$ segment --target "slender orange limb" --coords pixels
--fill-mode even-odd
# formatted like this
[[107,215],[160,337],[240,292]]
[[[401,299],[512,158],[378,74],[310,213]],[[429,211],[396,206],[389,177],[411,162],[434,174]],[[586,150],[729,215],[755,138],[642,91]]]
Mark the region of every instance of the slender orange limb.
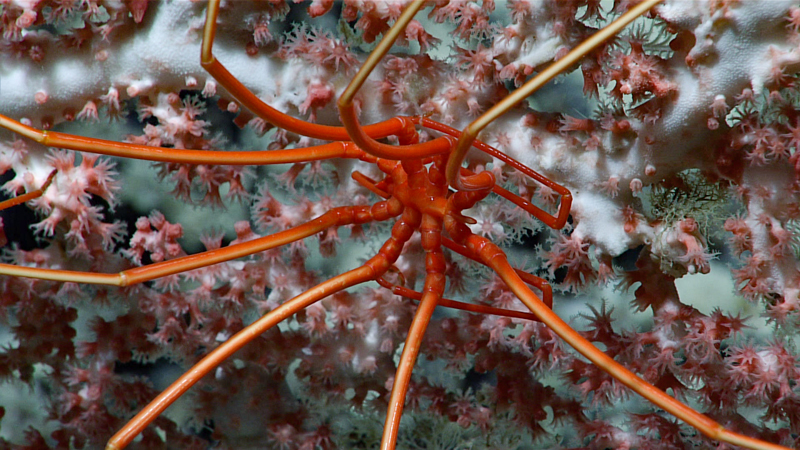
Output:
[[[391,236],[383,245],[376,256],[371,258],[363,266],[333,278],[314,287],[277,308],[235,335],[204,358],[172,384],[113,436],[107,445],[106,450],[117,450],[125,447],[148,425],[176,400],[201,378],[220,364],[239,349],[273,326],[313,303],[332,294],[356,285],[382,276],[394,263],[402,251],[403,247],[419,224],[419,213],[411,209],[403,209],[402,205],[392,203],[396,209],[381,207],[367,213],[375,220],[403,213],[393,227]],[[375,205],[384,204],[388,207],[390,202],[381,202]]]
[[467,247],[477,254],[481,260],[495,271],[522,302],[547,326],[567,343],[601,369],[649,401],[690,425],[708,437],[717,440],[755,450],[789,450],[785,447],[769,443],[730,431],[708,417],[698,412],[650,384],[598,349],[573,329],[549,308],[528,288],[510,265],[501,249],[486,239],[475,235],[470,235],[466,240]]
[[[528,312],[511,310],[483,305],[467,303],[444,298],[440,298],[437,306],[441,306],[473,313],[493,315],[535,321],[539,321],[538,317]],[[419,302],[422,300],[423,294],[405,287],[396,285],[381,277],[380,277],[375,280],[378,284],[392,292],[393,294],[402,296]]]
[[337,142],[305,148],[282,150],[260,151],[219,151],[178,149],[147,146],[72,135],[58,132],[40,130],[30,127],[8,117],[0,114],[0,126],[44,145],[73,150],[143,160],[166,162],[198,164],[253,165],[264,165],[306,162],[338,158],[356,158],[374,162],[374,158],[366,154],[351,142]]
[[[541,278],[518,269],[514,269],[518,276],[528,284],[537,288],[542,292],[542,300],[548,308],[552,309],[553,299],[552,287],[547,280]],[[465,246],[461,245],[450,239],[442,237],[442,244],[447,248],[465,257],[485,265],[481,259],[471,250]]]
[[644,0],[583,42],[572,50],[565,56],[552,64],[543,71],[489,109],[464,129],[454,150],[450,155],[446,171],[448,183],[458,190],[477,190],[491,187],[481,175],[466,177],[460,177],[460,169],[467,153],[480,132],[492,122],[536,91],[553,78],[562,73],[584,56],[605,42],[612,38],[631,22],[659,3],[662,0]]
[[401,118],[408,121],[409,127],[405,128],[406,134],[397,136],[402,140],[411,137],[413,142],[406,145],[397,146],[380,143],[370,136],[369,128],[362,128],[357,117],[353,99],[369,75],[389,51],[396,40],[414,16],[424,5],[424,0],[414,0],[403,12],[392,27],[386,32],[376,48],[371,53],[337,101],[341,120],[348,133],[350,139],[366,152],[378,157],[399,160],[420,158],[449,153],[455,143],[455,139],[448,136],[443,136],[421,144],[416,143],[416,133],[413,127],[413,121],[409,118]]
[[497,185],[493,185],[492,191],[512,203],[516,205],[543,222],[549,227],[557,230],[563,228],[566,224],[569,216],[572,200],[571,193],[565,188],[561,188],[567,192],[563,193],[559,192],[561,195],[558,212],[555,216],[547,212],[523,198]]
[[[273,108],[262,101],[251,92],[218,61],[213,54],[212,49],[217,26],[216,22],[219,12],[220,0],[209,0],[201,50],[201,66],[242,105],[259,117],[271,123],[276,126],[301,135],[324,140],[349,141],[350,139],[346,129],[342,127],[315,124],[292,117]],[[396,117],[383,122],[365,127],[365,132],[370,136],[378,138],[409,132],[409,126],[413,132],[413,126],[407,119]]]
[[118,450],[124,448],[168,407],[201,379],[241,348],[274,326],[283,321],[310,305],[333,294],[373,279],[376,275],[373,267],[365,265],[325,281],[283,304],[233,336],[207,355],[154,399],[110,439],[106,446],[106,450]]
[[19,266],[8,264],[0,264],[0,274],[56,281],[121,286],[127,286],[235,259],[281,246],[311,236],[331,227],[362,223],[372,220],[385,220],[400,213],[402,206],[397,200],[391,199],[386,201],[381,201],[370,207],[363,206],[335,208],[315,219],[287,230],[245,242],[217,249],[160,262],[123,271],[116,274],[103,274],[63,270]]
[[457,141],[450,136],[442,136],[424,143],[403,145],[392,145],[380,143],[369,136],[360,125],[352,102],[342,103],[341,97],[339,103],[340,119],[347,129],[351,139],[355,143],[366,152],[380,158],[400,160],[409,159],[416,159],[439,155],[448,154]]
[[376,186],[377,183],[364,175],[358,171],[354,171],[351,175],[352,178],[361,185],[375,194],[379,196],[384,198],[388,198],[389,194]]
[[45,192],[50,185],[58,170],[53,170],[39,189],[34,190],[10,199],[0,202],[0,210],[2,210],[18,205],[39,197]]
[[399,365],[396,372],[388,408],[380,450],[393,450],[395,446],[406,395],[411,376],[420,348],[422,338],[439,299],[435,293],[429,291],[431,283],[426,276],[426,291],[423,295],[414,317],[408,336],[405,342]]
[[409,330],[395,375],[394,382],[390,397],[381,444],[381,450],[393,450],[395,446],[406,395],[412,373],[421,345],[422,338],[438,303],[442,298],[446,283],[446,263],[440,247],[442,220],[425,213],[422,218],[422,224],[420,228],[422,244],[426,254],[426,274],[422,297]]

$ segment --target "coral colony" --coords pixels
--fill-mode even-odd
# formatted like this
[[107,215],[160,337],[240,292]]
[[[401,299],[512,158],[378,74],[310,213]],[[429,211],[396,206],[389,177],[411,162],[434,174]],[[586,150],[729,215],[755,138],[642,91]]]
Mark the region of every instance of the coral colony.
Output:
[[[514,266],[549,280],[555,288],[554,310],[616,361],[733,431],[783,446],[797,446],[800,418],[796,336],[800,315],[800,78],[800,4],[790,1],[666,1],[595,51],[541,92],[492,123],[478,138],[569,189],[574,198],[568,227],[554,231],[508,202],[491,195],[465,213],[476,220],[470,229],[509,250]],[[387,225],[332,228],[312,238],[247,257],[124,288],[0,276],[0,406],[2,446],[96,448],[197,359],[260,316],[323,280],[362,264],[391,235]],[[342,160],[265,167],[147,163],[49,148],[5,130],[0,133],[0,169],[8,198],[47,187],[42,196],[2,212],[4,260],[15,265],[109,273],[240,242],[295,227],[339,205],[370,205],[381,199],[350,177],[357,170],[376,180],[383,176],[370,162]],[[323,143],[276,128],[242,108],[199,66],[205,2],[0,0],[0,113],[36,128],[169,148],[241,150],[299,148]],[[541,322],[438,308],[429,326],[407,395],[397,448],[718,448],[716,443],[639,397],[572,350]],[[305,449],[374,448],[379,442],[396,363],[417,304],[373,283],[322,300],[272,329],[221,365],[143,432],[133,446]],[[458,129],[637,2],[492,0],[437,2],[420,12],[354,99],[363,124],[400,116],[426,116]],[[377,40],[401,13],[403,2],[314,1],[300,6],[286,2],[225,2],[220,12],[214,53],[231,73],[262,100],[293,117],[322,124],[340,124],[335,102]],[[447,298],[511,309],[526,310],[502,282],[481,265],[447,251]],[[468,168],[491,171],[502,186],[554,213],[559,195],[496,159],[474,155]],[[417,234],[389,274],[394,283],[420,291],[425,257]],[[675,285],[696,280],[705,294],[689,298]],[[187,236],[189,228],[200,226],[202,235]],[[438,136],[422,130],[422,140]]]

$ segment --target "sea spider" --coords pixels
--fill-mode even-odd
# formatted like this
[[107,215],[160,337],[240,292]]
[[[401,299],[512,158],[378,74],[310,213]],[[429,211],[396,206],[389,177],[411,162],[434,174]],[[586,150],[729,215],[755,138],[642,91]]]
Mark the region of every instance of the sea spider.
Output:
[[[541,321],[589,360],[640,395],[714,439],[750,448],[783,448],[732,432],[639,378],[590,343],[551,311],[551,291],[546,281],[512,268],[500,247],[470,231],[471,219],[463,213],[494,192],[555,229],[564,227],[570,210],[570,192],[475,138],[479,132],[500,115],[613,35],[660,0],[642,2],[486,112],[461,132],[424,117],[398,117],[364,128],[359,124],[353,99],[365,80],[423,4],[419,0],[405,10],[361,68],[337,102],[344,128],[309,124],[282,114],[260,101],[216,60],[212,53],[219,0],[209,1],[201,58],[202,65],[239,103],[266,121],[299,135],[338,142],[314,147],[262,152],[223,152],[171,149],[165,150],[37,130],[1,115],[0,126],[48,146],[95,153],[174,163],[246,165],[310,162],[335,158],[353,158],[376,164],[385,178],[375,181],[356,171],[352,176],[359,184],[383,199],[369,206],[336,207],[313,220],[272,235],[113,274],[91,273],[1,265],[0,274],[67,282],[127,286],[204,267],[272,249],[337,227],[397,219],[390,236],[378,253],[361,266],[325,281],[277,307],[217,347],[149,404],[107,443],[111,450],[125,447],[183,393],[253,339],[313,304],[353,286],[372,280],[393,292],[419,301],[394,379],[381,447],[387,449],[394,448],[411,376],[427,325],[437,305]],[[444,300],[446,263],[442,246],[491,268],[532,313],[522,313]],[[558,213],[552,216],[526,200],[499,187],[490,171],[473,173],[462,167],[468,150],[472,147],[515,168],[561,195]],[[388,278],[403,248],[417,230],[425,256],[425,282],[421,293],[399,286]],[[4,203],[5,208],[36,198],[49,188],[56,173],[51,174],[38,190]],[[439,138],[420,143],[418,127],[443,134]],[[390,145],[374,140],[394,136],[400,145]],[[525,285],[530,283],[542,292],[543,301]]]

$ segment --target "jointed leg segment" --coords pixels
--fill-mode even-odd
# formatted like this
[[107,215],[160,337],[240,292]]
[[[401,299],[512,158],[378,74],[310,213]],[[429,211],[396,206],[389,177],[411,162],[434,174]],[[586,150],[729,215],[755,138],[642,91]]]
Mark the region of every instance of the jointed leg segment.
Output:
[[217,367],[234,353],[269,329],[314,303],[336,293],[375,278],[374,268],[365,265],[326,281],[281,305],[229,339],[211,352],[159,395],[110,439],[106,447],[107,450],[116,450],[124,448],[169,406],[202,378]]
[[285,245],[314,235],[332,227],[338,227],[351,224],[361,224],[371,221],[383,221],[398,214],[402,206],[394,199],[376,203],[370,208],[361,206],[336,208],[313,220],[284,231],[250,241],[232,245],[222,248],[126,270],[117,274],[104,274],[19,266],[8,264],[0,264],[0,274],[57,281],[119,286],[127,286],[247,256]]
[[344,141],[297,149],[261,151],[223,151],[180,149],[170,149],[77,136],[58,132],[39,130],[23,124],[4,115],[0,115],[0,126],[47,146],[140,160],[196,164],[247,165],[271,165],[326,160],[334,158],[356,158],[374,162],[374,158],[366,154],[351,142]]
[[382,440],[382,449],[393,449],[396,441],[406,395],[414,366],[420,350],[422,338],[429,323],[434,310],[441,300],[444,292],[446,281],[445,273],[446,263],[441,250],[440,241],[442,224],[441,219],[428,215],[423,215],[420,230],[422,237],[422,244],[426,257],[425,269],[426,273],[422,295],[409,331],[397,369],[389,401],[389,406],[385,422]]
[[545,324],[571,346],[604,371],[654,404],[662,408],[669,413],[692,426],[705,435],[713,439],[748,448],[770,450],[786,449],[782,446],[768,443],[730,431],[708,417],[698,412],[650,384],[626,368],[598,349],[590,342],[584,338],[558,316],[527,288],[508,262],[503,252],[491,242],[479,236],[472,235],[467,238],[467,246],[478,255],[483,263],[491,267],[504,281],[519,299]]

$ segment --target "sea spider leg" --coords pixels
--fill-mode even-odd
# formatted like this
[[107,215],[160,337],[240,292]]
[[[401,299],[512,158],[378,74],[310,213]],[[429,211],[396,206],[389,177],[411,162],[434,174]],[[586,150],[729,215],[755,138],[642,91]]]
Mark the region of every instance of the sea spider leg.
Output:
[[127,158],[152,161],[197,164],[256,165],[266,165],[316,161],[334,158],[357,158],[374,163],[375,158],[367,155],[351,142],[336,142],[298,149],[259,151],[220,151],[165,148],[134,144],[73,135],[53,131],[39,130],[0,114],[0,126],[46,146]]
[[[446,281],[446,263],[441,249],[443,225],[446,216],[455,221],[460,214],[460,206],[473,206],[466,201],[453,208],[450,201],[456,194],[445,200],[448,190],[443,172],[444,157],[433,158],[433,164],[427,169],[420,160],[403,160],[401,165],[408,179],[408,192],[402,192],[402,201],[408,205],[408,209],[422,213],[419,229],[422,247],[425,252],[425,264],[426,274],[421,298],[410,327],[396,371],[390,396],[381,444],[381,450],[394,450],[406,395],[411,377],[419,352],[422,340],[435,308],[443,297]],[[471,195],[475,203],[483,197]],[[404,182],[399,188],[406,187]]]
[[531,291],[527,287],[509,264],[503,251],[497,246],[486,239],[471,233],[468,228],[460,224],[449,224],[448,231],[479,256],[480,260],[494,270],[521,301],[546,325],[571,346],[593,363],[625,385],[674,416],[689,424],[708,437],[717,440],[751,449],[768,450],[786,449],[786,447],[761,441],[726,429],[721,425],[651,385],[598,349],[573,329],[549,308]]
[[[515,273],[528,284],[535,287],[542,292],[542,300],[548,308],[552,309],[553,299],[552,287],[547,280],[541,278],[518,269],[514,269]],[[463,256],[483,264],[482,260],[468,248],[459,244],[448,238],[442,237],[443,245],[450,250],[460,254]],[[530,320],[538,320],[538,318]]]
[[[201,66],[242,105],[261,118],[280,128],[305,136],[326,140],[350,140],[346,130],[341,127],[315,124],[292,117],[277,110],[262,101],[251,92],[218,61],[212,52],[216,31],[220,5],[220,0],[209,0],[207,8],[201,51]],[[367,133],[377,138],[381,138],[397,134],[410,128],[413,132],[413,125],[401,118],[395,118],[369,126]]]
[[115,450],[124,448],[150,423],[195,383],[235,352],[273,326],[313,303],[335,293],[366,281],[373,280],[383,275],[399,257],[403,247],[418,226],[421,219],[418,212],[401,204],[394,198],[387,201],[376,203],[380,206],[375,213],[360,206],[361,218],[350,223],[366,222],[370,219],[377,220],[384,220],[402,213],[401,219],[392,227],[392,235],[383,245],[377,254],[360,267],[333,278],[314,287],[267,314],[232,337],[194,366],[164,391],[112,437],[106,448]]
[[[505,317],[529,320],[534,321],[540,321],[537,317],[531,313],[522,311],[518,311],[462,302],[445,298],[441,298],[438,303],[439,306],[475,313],[489,315],[496,315]],[[383,277],[374,280],[383,287],[391,291],[393,294],[405,297],[419,302],[422,298],[423,294],[405,287],[394,284],[388,281]]]
[[116,450],[124,448],[167,408],[179,398],[203,377],[213,370],[238,350],[274,326],[315,302],[348,288],[370,280],[374,278],[373,268],[366,266],[363,266],[330,279],[279,306],[227,340],[207,355],[154,399],[110,439],[106,446],[106,450]]
[[662,0],[645,0],[628,11],[570,51],[567,55],[552,64],[540,73],[493,106],[465,128],[459,138],[456,146],[449,159],[446,171],[446,175],[450,185],[458,189],[467,190],[475,190],[490,187],[485,177],[473,176],[465,178],[460,176],[460,169],[467,153],[476,137],[483,129],[500,116],[525,99],[555,77],[563,72],[601,44],[612,38],[631,22],[659,3]]
[[[126,158],[163,162],[198,164],[251,165],[269,165],[327,160],[334,158],[354,158],[369,162],[376,162],[375,158],[363,152],[353,142],[336,142],[303,148],[262,151],[225,151],[178,149],[172,149],[120,142],[88,137],[78,136],[52,131],[35,129],[9,117],[0,114],[0,126],[46,146]],[[0,210],[20,204],[41,196],[47,189],[58,173],[54,170],[37,190],[0,202]]]
[[399,214],[397,201],[391,199],[377,203],[370,208],[363,206],[348,206],[335,208],[310,221],[286,230],[267,236],[217,249],[177,258],[130,269],[114,274],[97,273],[19,266],[10,264],[0,263],[0,274],[56,281],[121,286],[127,286],[247,256],[291,243],[314,235],[332,227],[362,223],[372,220],[385,220]]
[[422,236],[422,246],[425,251],[426,259],[425,265],[426,273],[422,295],[408,334],[395,375],[394,382],[390,397],[381,445],[381,450],[393,450],[395,446],[406,395],[411,377],[421,345],[422,339],[432,316],[434,310],[442,298],[446,282],[446,263],[441,248],[441,229],[442,219],[429,214],[423,214],[420,232]]
[[46,191],[52,182],[57,172],[55,169],[48,176],[43,184],[37,189],[1,202],[0,203],[0,210],[2,210],[18,205],[39,197]]
[[[273,108],[259,99],[231,74],[214,56],[212,50],[217,26],[216,22],[219,12],[220,0],[210,0],[208,4],[201,53],[201,64],[237,101],[261,118],[283,129],[305,136],[327,140],[353,140],[353,130],[347,128],[347,122],[343,120],[345,127],[340,127],[314,124],[292,117]],[[455,140],[445,136],[422,144],[413,144],[405,148],[401,155],[393,146],[376,142],[371,138],[380,138],[395,135],[402,140],[414,139],[416,135],[414,124],[408,117],[396,117],[386,121],[364,127],[362,132],[373,145],[366,147],[360,145],[364,150],[376,156],[393,159],[422,157],[449,152]],[[350,84],[341,98],[352,108],[351,114],[355,114],[353,98],[368,74],[384,53],[378,53],[377,59],[372,56],[367,60],[368,70],[361,70]],[[398,27],[394,37],[403,29]]]
[[[439,153],[434,152],[444,145],[448,153],[456,142],[453,137],[445,135],[421,144],[417,144],[417,133],[398,134],[401,146],[385,144],[377,141],[369,135],[368,130],[360,125],[353,100],[356,94],[364,84],[370,74],[388,52],[399,35],[413,18],[416,13],[424,4],[424,0],[414,0],[403,12],[392,27],[386,32],[377,47],[373,50],[337,101],[341,121],[346,129],[350,139],[366,152],[378,157],[397,160],[417,158]],[[413,129],[413,121],[409,118],[404,118],[411,123]],[[486,176],[492,176],[488,172]]]
[[388,198],[389,194],[377,186],[377,183],[367,177],[358,171],[354,171],[351,175],[352,178],[361,185],[380,197]]

